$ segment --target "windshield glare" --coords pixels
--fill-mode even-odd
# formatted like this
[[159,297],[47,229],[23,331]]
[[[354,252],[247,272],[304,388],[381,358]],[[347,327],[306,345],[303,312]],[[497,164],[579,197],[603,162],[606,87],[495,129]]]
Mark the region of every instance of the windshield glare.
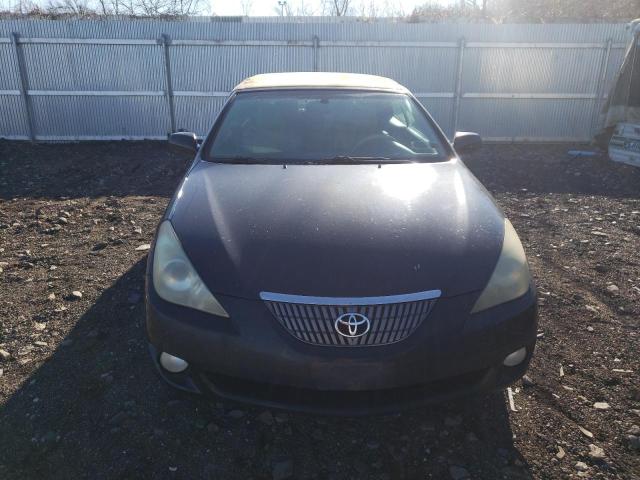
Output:
[[446,151],[426,116],[410,96],[402,94],[359,92],[321,91],[307,91],[246,92],[237,94],[228,107],[204,158],[212,161],[279,162],[296,163],[334,161],[354,162],[371,160],[384,161],[441,161],[446,159]]

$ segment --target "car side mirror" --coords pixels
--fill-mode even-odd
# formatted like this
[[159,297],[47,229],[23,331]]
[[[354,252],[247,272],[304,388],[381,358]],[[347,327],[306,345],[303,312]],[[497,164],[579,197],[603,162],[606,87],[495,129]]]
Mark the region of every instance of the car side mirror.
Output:
[[169,144],[173,149],[184,153],[188,151],[191,152],[197,152],[199,145],[195,133],[191,132],[178,132],[174,133],[171,133],[168,138]]
[[466,153],[475,151],[482,145],[482,141],[481,137],[477,133],[469,132],[456,132],[454,137],[453,146],[455,150],[459,153]]

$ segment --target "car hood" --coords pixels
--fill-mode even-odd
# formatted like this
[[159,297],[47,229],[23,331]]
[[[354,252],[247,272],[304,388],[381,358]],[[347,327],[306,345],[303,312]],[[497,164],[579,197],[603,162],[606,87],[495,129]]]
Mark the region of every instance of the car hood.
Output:
[[457,158],[447,162],[429,163],[334,165],[246,165],[199,162],[185,178],[174,198],[167,214],[187,254],[211,292],[255,299],[261,291],[303,295],[342,297],[378,296],[440,290],[443,296],[453,296],[481,289],[485,286],[495,266],[503,240],[504,218],[486,190]]

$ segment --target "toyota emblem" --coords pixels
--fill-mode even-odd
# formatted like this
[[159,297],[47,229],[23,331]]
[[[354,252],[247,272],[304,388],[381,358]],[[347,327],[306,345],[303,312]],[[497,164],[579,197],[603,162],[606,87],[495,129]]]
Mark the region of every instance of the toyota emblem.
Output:
[[359,337],[365,335],[370,329],[370,320],[364,315],[357,313],[345,313],[338,317],[335,322],[335,330],[344,337],[353,338]]

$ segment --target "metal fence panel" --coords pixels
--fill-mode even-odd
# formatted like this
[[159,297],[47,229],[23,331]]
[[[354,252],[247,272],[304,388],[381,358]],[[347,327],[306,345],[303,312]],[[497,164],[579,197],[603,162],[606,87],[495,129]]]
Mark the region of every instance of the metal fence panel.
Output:
[[[450,136],[455,129],[475,130],[491,140],[529,139],[534,140],[588,139],[597,124],[599,110],[621,60],[628,34],[623,24],[532,25],[369,23],[340,19],[261,19],[231,18],[197,18],[185,21],[103,19],[99,20],[0,20],[0,137],[63,140],[107,138],[163,138],[174,129],[194,130],[199,134],[206,133],[229,92],[240,80],[255,73],[317,70],[368,73],[392,77],[411,89]],[[12,32],[20,33],[16,42],[12,43]]]
[[157,73],[162,71],[162,54],[160,46],[148,45],[106,45],[84,44],[25,44],[23,48],[27,62],[27,68],[30,88],[36,90],[143,91],[156,91],[164,89],[164,78]]
[[14,60],[14,55],[12,51],[12,45],[9,43],[0,43],[0,65],[3,67],[0,71],[0,90],[19,90],[19,79],[17,67]]
[[321,42],[319,50],[319,70],[371,74],[386,76],[394,79],[416,93],[427,92],[439,93],[452,92],[452,87],[455,82],[456,64],[456,49],[443,47],[374,47],[360,46],[354,47],[326,46],[325,42]]
[[2,69],[0,69],[0,138],[28,138],[28,128],[23,110],[23,105],[21,97],[19,95],[20,81],[17,66],[14,58],[13,45],[8,43],[0,43],[0,65],[2,65]]
[[178,45],[171,48],[171,68],[174,91],[222,92],[230,92],[240,81],[249,76],[261,73],[296,71],[309,71],[313,70],[311,46],[206,46]]
[[163,97],[137,96],[120,97],[116,96],[34,96],[34,109],[37,113],[35,127],[40,138],[47,140],[67,139],[72,140],[94,140],[103,137],[107,139],[120,139],[166,138],[168,117]]
[[500,93],[592,93],[596,91],[598,77],[597,74],[604,48],[577,49],[553,48],[467,48],[465,52],[463,92]]
[[[458,130],[482,132],[483,137],[489,140],[498,141],[541,141],[586,140],[585,134],[591,131],[591,117],[594,100],[586,101],[579,99],[568,100],[564,99],[520,99],[515,101],[511,99],[494,99],[490,102],[485,99],[466,98],[462,100],[460,120]],[[539,121],[532,122],[533,117]]]
[[22,101],[19,95],[0,95],[0,138],[17,139],[28,139],[29,131],[23,109]]

